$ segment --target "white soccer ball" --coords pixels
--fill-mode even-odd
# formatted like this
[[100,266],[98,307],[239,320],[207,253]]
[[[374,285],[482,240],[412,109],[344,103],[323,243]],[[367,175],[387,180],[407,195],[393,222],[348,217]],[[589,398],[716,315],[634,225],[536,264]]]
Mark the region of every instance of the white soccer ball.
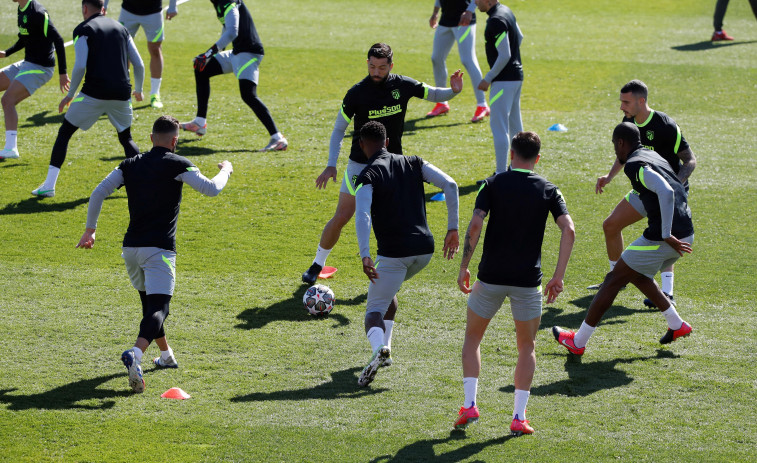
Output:
[[323,316],[329,314],[334,307],[335,297],[333,292],[328,286],[318,284],[310,287],[305,293],[303,297],[304,308],[312,315],[317,316]]

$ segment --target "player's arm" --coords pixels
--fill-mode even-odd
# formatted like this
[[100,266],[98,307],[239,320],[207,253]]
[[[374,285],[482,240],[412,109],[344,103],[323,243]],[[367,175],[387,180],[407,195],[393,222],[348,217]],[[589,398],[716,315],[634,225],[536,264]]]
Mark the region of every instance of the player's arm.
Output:
[[544,290],[544,293],[547,297],[546,303],[550,304],[554,302],[558,296],[564,289],[564,281],[568,263],[575,241],[575,229],[574,224],[570,215],[566,213],[561,215],[556,219],[556,223],[561,231],[561,235],[559,247],[558,261],[552,278],[547,284]]
[[616,158],[608,174],[604,176],[598,178],[595,188],[595,193],[599,194],[604,192],[604,187],[608,185],[617,174],[622,170],[622,166]]
[[105,16],[107,13],[108,6],[109,4],[109,0],[104,0],[103,13]]
[[136,46],[131,36],[128,37],[127,52],[127,59],[132,64],[134,71],[134,89],[133,94],[138,102],[143,100],[143,88],[145,73],[145,68],[143,62]]
[[470,283],[470,272],[468,269],[469,264],[477,246],[483,226],[483,223],[488,213],[483,209],[475,208],[464,239],[463,253],[461,259],[460,269],[457,281],[459,288],[463,293],[468,294],[472,291]]
[[222,50],[231,43],[238,36],[240,15],[236,4],[230,4],[227,9],[224,15],[224,28],[223,33],[219,39],[215,44],[218,50]]
[[10,48],[6,49],[1,57],[7,57],[24,48],[26,44],[26,37],[19,34],[17,42],[13,44]]
[[456,183],[452,178],[435,166],[429,163],[424,162],[422,169],[423,180],[436,186],[444,191],[445,197],[445,202],[447,206],[448,220],[447,234],[445,238],[443,250],[444,256],[448,259],[452,259],[457,251],[459,246],[458,226],[459,214],[459,198],[458,187]]
[[88,51],[87,36],[74,37],[75,60],[71,76],[71,81],[69,86],[67,95],[63,98],[59,104],[59,114],[72,101],[78,88],[84,77],[86,70],[86,65],[88,58]]
[[123,185],[124,180],[123,173],[120,168],[116,168],[97,186],[90,197],[88,205],[86,226],[85,231],[76,247],[91,249],[95,241],[95,232],[97,227],[97,223],[102,207],[104,200],[108,197],[118,188]]
[[67,64],[65,50],[64,40],[51,21],[48,21],[47,36],[52,42],[54,46],[58,63],[59,73],[59,86],[62,93],[69,91],[70,80],[67,74]]
[[696,167],[696,159],[693,153],[689,147],[687,147],[679,151],[677,155],[682,162],[682,164],[677,175],[679,179],[682,183],[686,182]]
[[660,208],[661,223],[661,237],[675,250],[681,255],[692,252],[691,244],[679,240],[672,235],[672,224],[675,206],[675,192],[664,177],[648,167],[646,166],[640,168],[638,175],[640,181],[647,189],[653,192],[657,195]]
[[497,52],[497,58],[491,67],[490,71],[483,77],[481,82],[478,87],[481,90],[486,91],[495,77],[503,70],[511,58],[511,53],[509,41],[507,36],[509,32],[502,26],[502,31],[497,37],[495,44]]
[[209,179],[202,174],[197,167],[190,167],[184,172],[176,177],[175,180],[183,182],[202,194],[211,197],[217,196],[225,187],[233,171],[232,164],[227,160],[218,164],[219,172],[213,179]]
[[345,134],[354,113],[349,107],[347,103],[348,97],[345,97],[345,102],[336,117],[335,124],[331,134],[329,145],[329,155],[326,169],[316,178],[316,187],[319,189],[325,188],[330,178],[336,183],[337,172],[336,167],[338,158]]
[[433,29],[435,29],[438,25],[438,14],[441,8],[439,0],[435,0],[432,14],[429,20],[429,26]]
[[371,257],[369,244],[370,242],[371,218],[370,212],[371,210],[373,189],[371,184],[360,184],[357,189],[355,196],[356,205],[355,224],[360,254],[364,272],[371,282],[378,278],[378,273],[375,268],[374,263]]
[[471,0],[468,5],[466,9],[461,15],[460,20],[458,25],[463,27],[470,25],[472,18],[476,8],[476,1]]
[[178,15],[177,4],[177,0],[170,0],[169,5],[166,11],[166,18],[167,20],[171,20],[173,18]]
[[428,86],[427,84],[421,84],[423,87],[423,95],[420,97],[426,100],[437,103],[450,100],[462,91],[462,77],[463,73],[458,69],[450,78],[451,87],[447,88],[435,87]]

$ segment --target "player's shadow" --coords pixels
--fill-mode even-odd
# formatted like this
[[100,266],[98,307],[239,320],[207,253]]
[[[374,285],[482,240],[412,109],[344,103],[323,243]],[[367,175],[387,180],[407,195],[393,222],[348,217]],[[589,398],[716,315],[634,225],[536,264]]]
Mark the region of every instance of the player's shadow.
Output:
[[[112,408],[115,404],[114,398],[128,396],[133,393],[123,389],[119,390],[99,388],[99,386],[113,379],[124,376],[123,372],[94,378],[76,381],[41,393],[24,395],[20,394],[12,394],[19,388],[0,389],[0,403],[9,404],[8,409],[16,411],[21,410],[36,409],[57,410],[74,409],[103,410]],[[99,401],[95,404],[81,402]]]
[[20,125],[21,128],[26,128],[43,126],[49,124],[62,124],[64,117],[64,113],[57,113],[50,110],[45,110],[28,117],[23,125]]
[[427,121],[432,118],[423,117],[419,118],[406,120],[403,127],[404,131],[402,136],[411,135],[415,132],[421,130],[433,129],[441,127],[452,127],[456,126],[467,125],[469,122],[462,122],[440,123],[442,118],[433,118],[436,122],[432,124],[418,124],[421,122]]
[[[469,185],[458,187],[458,197],[462,197],[469,194],[473,192],[477,192],[480,186],[473,184],[475,185]],[[439,191],[425,192],[425,202],[429,202],[433,196],[439,193]]]
[[[332,312],[328,316],[316,317],[309,315],[303,304],[303,296],[309,286],[301,285],[294,291],[291,297],[275,303],[267,307],[247,308],[236,316],[241,322],[234,327],[247,330],[261,328],[272,322],[279,321],[311,321],[318,322],[333,321],[333,327],[350,325],[350,320],[342,314]],[[362,294],[350,299],[336,299],[335,307],[346,306],[361,305],[366,299],[366,294]]]
[[[566,312],[565,310],[550,306],[544,308],[541,320],[540,329],[550,328],[555,325],[559,326],[572,328],[580,326],[581,322],[585,319],[586,311],[595,295],[588,295],[583,297],[571,300],[569,303],[584,310],[576,312]],[[622,319],[617,318],[624,317],[638,313],[638,311],[621,305],[612,305],[605,314],[602,320],[602,325],[622,324],[627,322]]]
[[[18,202],[6,204],[0,211],[0,215],[32,214],[50,212],[60,212],[77,208],[80,205],[88,203],[89,198],[87,197],[69,201],[59,202],[49,202],[50,198],[39,198],[33,197]],[[109,197],[105,200],[120,199],[119,197]]]
[[255,150],[243,149],[238,149],[228,150],[215,148],[211,148],[204,146],[196,145],[202,139],[193,135],[192,138],[180,138],[177,144],[176,153],[182,156],[186,157],[207,156],[222,153],[249,153]]
[[738,45],[757,43],[757,40],[752,40],[750,41],[733,41],[722,42],[703,41],[689,44],[674,46],[670,48],[678,51],[698,51],[714,49],[733,46]]
[[381,393],[389,389],[370,387],[358,387],[357,382],[357,373],[363,369],[360,367],[354,367],[331,373],[331,381],[319,384],[314,387],[291,390],[285,390],[270,392],[256,392],[241,396],[234,397],[229,400],[233,402],[293,401],[316,399],[333,400],[333,399],[358,398]]
[[370,463],[397,463],[425,461],[444,462],[458,462],[470,459],[486,448],[491,446],[504,444],[515,436],[508,435],[479,442],[471,443],[445,453],[437,454],[434,449],[434,446],[448,443],[453,441],[466,439],[465,432],[452,430],[447,438],[428,439],[417,441],[398,450],[395,455],[383,455],[370,460]]
[[[536,386],[531,389],[531,394],[541,396],[557,395],[574,396],[587,396],[600,391],[625,386],[635,380],[625,372],[617,368],[618,365],[629,364],[640,361],[679,357],[668,350],[658,349],[656,355],[643,357],[621,358],[605,361],[588,362],[584,363],[582,357],[571,354],[547,354],[555,356],[567,355],[565,361],[565,369],[568,375],[568,379],[557,381],[550,384]],[[503,392],[513,393],[515,388],[512,384],[499,389]]]

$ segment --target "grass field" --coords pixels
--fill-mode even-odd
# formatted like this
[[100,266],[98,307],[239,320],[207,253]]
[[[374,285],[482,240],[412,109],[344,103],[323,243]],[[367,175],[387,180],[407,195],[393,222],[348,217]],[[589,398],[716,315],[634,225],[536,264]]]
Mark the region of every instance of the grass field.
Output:
[[[182,368],[175,371],[146,371],[147,392],[131,394],[119,355],[134,342],[140,315],[138,298],[124,271],[119,247],[129,219],[125,193],[118,192],[105,202],[93,251],[74,249],[83,231],[89,194],[124,156],[113,128],[105,119],[72,139],[54,198],[38,201],[28,194],[44,180],[52,145],[63,117],[56,112],[61,97],[53,81],[19,106],[19,160],[0,163],[0,277],[4,287],[0,296],[0,461],[371,461],[754,461],[757,454],[755,268],[757,69],[757,25],[746,2],[731,2],[724,26],[738,41],[711,46],[713,1],[511,1],[525,36],[522,52],[526,77],[522,100],[524,126],[542,135],[542,160],[536,170],[561,187],[576,225],[577,239],[563,293],[555,304],[545,307],[537,345],[537,367],[528,414],[537,434],[510,439],[515,341],[508,309],[495,319],[482,345],[483,367],[478,393],[482,420],[463,435],[449,432],[463,398],[460,359],[466,301],[455,285],[459,261],[435,257],[427,269],[403,286],[393,344],[394,366],[381,371],[369,389],[357,388],[356,377],[370,353],[362,328],[367,281],[361,270],[353,224],[347,226],[328,263],[340,270],[327,284],[336,292],[337,306],[329,319],[311,319],[302,308],[300,274],[311,262],[321,230],[335,208],[338,184],[316,191],[314,181],[325,165],[329,135],[344,92],[365,75],[364,55],[372,42],[387,41],[395,50],[395,71],[431,83],[431,0],[337,1],[248,2],[266,48],[258,92],[291,144],[288,152],[257,154],[269,136],[241,99],[233,76],[214,77],[207,136],[183,136],[177,149],[210,176],[223,158],[234,163],[235,173],[219,198],[206,198],[186,187],[178,233],[177,287],[166,331]],[[598,197],[593,184],[612,165],[611,131],[620,118],[618,89],[634,77],[650,85],[650,105],[675,117],[698,160],[689,196],[696,227],[695,252],[678,263],[675,294],[680,314],[695,327],[692,336],[664,348],[656,342],[666,329],[663,316],[643,308],[637,289],[622,291],[580,360],[567,357],[548,332],[553,324],[577,328],[593,295],[585,287],[601,280],[607,268],[601,222],[630,187],[621,175]],[[411,101],[404,139],[405,153],[423,156],[456,178],[461,190],[460,229],[465,230],[473,208],[476,181],[493,171],[494,156],[488,124],[469,124],[475,102],[468,78],[448,117],[425,120],[430,102]],[[208,1],[194,0],[179,7],[179,16],[166,25],[164,96],[165,111],[187,121],[195,114],[191,58],[209,47],[221,33]],[[80,19],[78,2],[43,1],[66,41]],[[134,140],[147,150],[150,127],[159,112],[135,103]],[[15,41],[15,3],[0,6],[0,48]],[[559,232],[549,223],[542,262],[547,279],[555,266]],[[444,235],[447,211],[442,203],[428,203],[428,216],[438,243]],[[160,394],[175,385],[193,395],[187,402],[159,399]],[[478,56],[484,70],[483,17],[479,13]],[[639,223],[625,232],[627,243],[644,229]],[[565,134],[545,131],[558,121],[570,129]],[[143,32],[135,40],[148,64]],[[451,52],[448,67],[459,68],[457,53]],[[116,18],[120,2],[113,0],[110,15]]]

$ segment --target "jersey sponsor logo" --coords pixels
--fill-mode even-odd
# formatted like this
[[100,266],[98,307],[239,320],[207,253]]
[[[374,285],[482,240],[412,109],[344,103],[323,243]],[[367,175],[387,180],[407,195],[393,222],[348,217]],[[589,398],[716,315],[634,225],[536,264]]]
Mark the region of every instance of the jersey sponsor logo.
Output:
[[385,106],[381,109],[377,110],[369,110],[368,114],[368,118],[372,119],[385,117],[397,114],[402,112],[401,104],[390,106]]
[[654,132],[651,130],[647,130],[646,132],[646,136],[649,141],[652,141],[654,138]]
[[391,93],[393,98],[396,100],[398,100],[400,97],[400,91],[397,89],[393,89]]
[[644,148],[649,150],[653,151],[656,149],[652,146],[646,145],[642,145]]

